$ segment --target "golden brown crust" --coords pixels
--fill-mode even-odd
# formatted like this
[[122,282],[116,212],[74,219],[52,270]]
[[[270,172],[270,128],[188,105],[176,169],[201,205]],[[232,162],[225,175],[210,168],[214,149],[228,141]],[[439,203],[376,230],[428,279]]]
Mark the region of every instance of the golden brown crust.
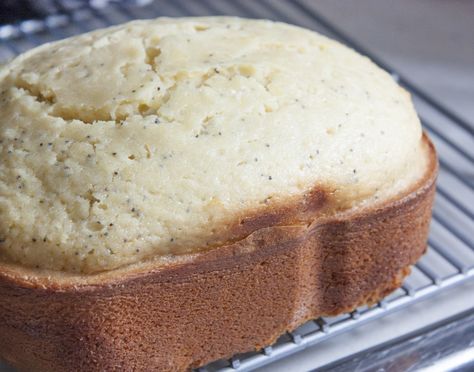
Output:
[[[284,226],[269,218],[264,223],[271,227],[261,227],[242,240],[205,252],[133,266],[91,276],[41,272],[5,264],[0,264],[0,357],[21,370],[55,371],[150,370],[181,370],[202,365],[214,360],[270,344],[281,334],[296,327],[311,318],[342,313],[363,304],[375,302],[399,286],[412,264],[425,252],[435,186],[437,164],[434,149],[426,138],[430,148],[430,168],[425,177],[407,194],[395,200],[358,211],[351,211],[318,218],[311,223]],[[321,206],[321,194],[317,194],[315,205]]]

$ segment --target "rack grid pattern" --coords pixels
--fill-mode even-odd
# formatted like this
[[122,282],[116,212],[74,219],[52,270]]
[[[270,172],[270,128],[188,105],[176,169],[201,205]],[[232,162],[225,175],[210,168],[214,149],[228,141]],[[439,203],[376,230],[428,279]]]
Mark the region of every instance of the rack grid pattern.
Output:
[[237,1],[225,0],[202,0],[198,2],[155,0],[114,1],[98,0],[87,2],[76,0],[51,0],[56,12],[41,20],[31,20],[12,25],[0,25],[0,64],[18,54],[37,45],[101,27],[105,27],[137,18],[153,18],[159,16],[209,15],[224,14],[257,18],[268,18],[295,24],[312,29],[339,40],[356,50],[370,57],[373,61],[386,70],[404,87],[411,92],[424,127],[435,143],[439,154],[440,171],[428,252],[414,267],[412,273],[401,288],[374,306],[360,308],[350,313],[331,318],[321,318],[308,322],[294,331],[283,336],[273,345],[266,347],[261,351],[236,356],[229,360],[217,361],[199,369],[200,372],[228,371],[247,371],[270,363],[353,328],[435,294],[449,287],[474,279],[474,139],[474,126],[459,117],[449,109],[425,93],[414,84],[360,45],[319,14],[309,0],[286,1],[282,0]]

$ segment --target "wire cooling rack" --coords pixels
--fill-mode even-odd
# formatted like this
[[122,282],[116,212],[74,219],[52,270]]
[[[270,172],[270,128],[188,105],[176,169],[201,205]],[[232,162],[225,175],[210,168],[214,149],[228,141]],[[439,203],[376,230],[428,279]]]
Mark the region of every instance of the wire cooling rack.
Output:
[[310,1],[302,0],[295,1],[273,0],[245,1],[217,0],[189,1],[181,0],[169,1],[151,0],[119,1],[96,0],[87,2],[76,0],[50,1],[54,13],[41,20],[30,20],[15,24],[0,26],[0,62],[4,62],[18,54],[37,45],[101,27],[104,27],[138,18],[152,18],[160,16],[208,15],[223,14],[256,18],[268,18],[295,24],[312,29],[339,40],[365,55],[387,71],[404,87],[411,92],[424,127],[436,145],[439,154],[440,170],[428,251],[426,255],[414,266],[413,271],[401,288],[372,307],[364,307],[337,317],[316,319],[281,337],[274,345],[268,346],[261,351],[236,356],[228,360],[217,361],[199,369],[200,372],[228,371],[248,371],[275,361],[365,323],[410,305],[446,289],[474,278],[474,126],[460,118],[448,108],[438,102],[414,84],[342,32],[334,25],[320,15]]

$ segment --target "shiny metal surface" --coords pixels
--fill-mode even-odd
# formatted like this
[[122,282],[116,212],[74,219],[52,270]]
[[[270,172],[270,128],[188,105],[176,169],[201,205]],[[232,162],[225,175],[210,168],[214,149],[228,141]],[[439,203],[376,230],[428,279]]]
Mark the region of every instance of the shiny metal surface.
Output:
[[385,345],[381,345],[320,369],[320,371],[332,371],[336,372],[357,371],[442,371],[457,369],[474,370],[474,309],[454,317],[393,341]]

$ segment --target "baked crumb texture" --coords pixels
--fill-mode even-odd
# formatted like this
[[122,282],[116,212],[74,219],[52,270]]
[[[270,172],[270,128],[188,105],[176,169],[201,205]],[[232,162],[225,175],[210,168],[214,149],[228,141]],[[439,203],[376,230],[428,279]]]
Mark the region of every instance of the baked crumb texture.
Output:
[[220,244],[227,225],[245,215],[283,204],[315,187],[328,190],[329,202],[343,209],[392,198],[416,182],[427,168],[421,140],[421,127],[408,94],[372,62],[340,44],[308,30],[274,22],[220,17],[138,21],[86,34],[33,49],[10,62],[0,72],[0,250],[2,260],[38,268],[87,273],[109,270],[156,256],[195,252]]
[[8,271],[5,264],[0,264],[0,356],[20,371],[98,371],[188,371],[214,360],[270,345],[282,334],[297,327],[309,319],[350,311],[359,305],[376,302],[399,286],[413,264],[425,250],[434,192],[435,155],[431,152],[432,168],[424,183],[407,197],[379,208],[315,224],[308,228],[304,226],[280,226],[259,230],[243,240],[221,248],[196,254],[185,262],[180,262],[183,256],[176,256],[173,263],[159,270],[132,273],[129,267],[95,275],[88,275],[56,273],[50,276],[35,274],[39,270],[28,269]]

